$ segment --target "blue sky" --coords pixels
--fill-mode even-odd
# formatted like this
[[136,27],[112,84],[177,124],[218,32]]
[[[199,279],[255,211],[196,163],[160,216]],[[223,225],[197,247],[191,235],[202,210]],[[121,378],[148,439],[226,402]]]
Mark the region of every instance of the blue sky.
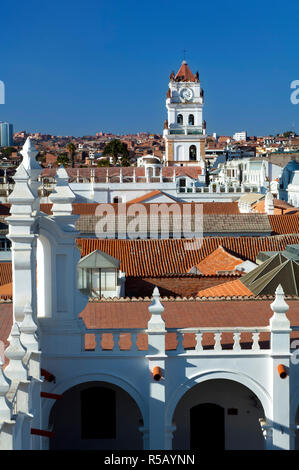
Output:
[[205,93],[204,115],[208,132],[228,135],[246,129],[250,135],[270,134],[294,128],[299,134],[299,106],[290,103],[290,82],[299,78],[299,1],[293,0],[284,3],[275,0],[225,1],[217,0],[185,2],[178,0],[84,0],[53,0],[49,1],[27,0],[11,0],[1,3],[1,29],[0,80],[4,81],[6,88],[6,103],[0,106],[0,120],[7,120],[14,123],[15,130],[37,131],[59,135],[87,135],[101,131],[120,133],[144,131],[161,133],[166,116],[165,99],[170,71],[177,71],[183,58],[183,50],[187,49],[186,58],[192,71],[198,70]]

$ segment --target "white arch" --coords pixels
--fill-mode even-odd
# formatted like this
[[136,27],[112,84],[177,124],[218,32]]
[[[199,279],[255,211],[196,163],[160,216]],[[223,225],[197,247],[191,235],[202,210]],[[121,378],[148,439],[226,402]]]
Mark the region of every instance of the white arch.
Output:
[[166,426],[171,426],[174,413],[179,402],[183,395],[197,384],[205,382],[209,380],[222,379],[230,380],[241,384],[245,386],[255,394],[261,403],[266,417],[270,419],[272,418],[272,398],[264,387],[252,378],[242,373],[223,370],[216,370],[214,371],[210,371],[197,374],[190,378],[184,383],[177,388],[170,398],[166,407]]
[[[90,382],[105,382],[109,384],[113,384],[119,387],[128,393],[134,400],[138,407],[143,419],[143,426],[146,427],[148,426],[148,410],[146,405],[142,396],[136,388],[131,384],[127,381],[111,374],[101,373],[95,374],[83,374],[69,379],[63,382],[61,382],[51,390],[51,393],[62,394],[77,385],[78,385]],[[42,408],[43,423],[48,426],[50,413],[53,406],[52,400],[46,400]]]
[[297,424],[295,423],[297,411],[299,408],[299,391],[296,393],[291,393],[290,408],[290,421],[291,425]]

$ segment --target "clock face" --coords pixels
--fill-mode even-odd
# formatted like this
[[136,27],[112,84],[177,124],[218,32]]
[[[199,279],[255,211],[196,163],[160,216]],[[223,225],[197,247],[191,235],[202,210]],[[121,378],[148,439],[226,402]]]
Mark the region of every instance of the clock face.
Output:
[[180,94],[181,98],[187,101],[190,101],[192,99],[193,95],[193,93],[191,89],[189,88],[182,88],[182,91],[181,89]]

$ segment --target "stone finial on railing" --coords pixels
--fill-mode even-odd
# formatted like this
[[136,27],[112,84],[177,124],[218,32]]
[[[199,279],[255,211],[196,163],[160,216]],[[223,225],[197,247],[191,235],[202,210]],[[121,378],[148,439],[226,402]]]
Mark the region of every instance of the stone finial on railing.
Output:
[[50,197],[50,200],[53,204],[52,208],[52,212],[55,217],[59,216],[63,216],[63,217],[72,215],[72,204],[75,200],[75,196],[68,183],[69,179],[67,172],[62,165],[61,165],[56,174],[56,186]]
[[289,307],[284,299],[284,292],[281,285],[279,285],[276,290],[275,294],[276,296],[274,302],[272,302],[271,307],[274,313],[270,319],[271,339],[271,347],[272,353],[277,354],[282,354],[282,355],[290,353],[290,322],[286,315],[287,310],[288,311]]
[[164,306],[161,304],[160,299],[160,295],[159,291],[157,287],[155,287],[153,293],[153,299],[148,309],[151,314],[151,317],[148,323],[148,331],[159,332],[165,332],[165,323],[161,316],[164,310]]
[[[8,202],[11,203],[11,209],[10,211],[12,215],[20,216],[31,217],[33,209],[33,205],[35,198],[33,193],[29,185],[30,176],[25,168],[22,163],[18,168],[14,176],[15,183],[14,190],[8,198]],[[9,217],[8,222],[10,221],[11,217]]]
[[6,357],[9,359],[9,363],[5,370],[5,375],[11,380],[17,380],[19,381],[27,379],[27,370],[22,361],[25,354],[25,350],[20,341],[20,331],[17,322],[15,322],[12,327],[12,329],[9,338],[10,345],[6,348],[5,353]]
[[6,419],[10,419],[11,415],[11,410],[6,399],[6,395],[9,390],[10,386],[6,378],[3,373],[3,361],[1,355],[0,356],[0,420]]
[[271,330],[276,329],[290,329],[290,322],[287,317],[286,313],[289,309],[288,305],[284,299],[284,292],[282,286],[279,284],[275,292],[275,299],[270,306],[274,313],[270,320]]
[[22,165],[28,173],[30,178],[29,185],[33,193],[35,199],[34,204],[34,209],[39,213],[39,204],[38,189],[40,185],[39,177],[42,171],[42,169],[36,158],[38,151],[35,146],[30,137],[28,137],[20,153],[22,154],[23,158],[21,165]]
[[160,301],[160,295],[159,291],[157,287],[155,287],[153,293],[153,299],[148,309],[151,314],[151,317],[148,323],[148,327],[147,331],[148,337],[148,349],[149,355],[165,355],[165,336],[166,334],[165,323],[161,316],[164,310],[164,308]]
[[26,347],[27,351],[32,352],[38,352],[39,348],[38,342],[35,335],[37,328],[37,326],[33,319],[33,313],[31,304],[27,304],[24,310],[24,318],[20,326],[21,335],[20,337],[22,344]]
[[42,170],[41,166],[39,164],[36,159],[36,157],[39,153],[35,146],[30,137],[28,137],[21,151],[19,152],[22,154],[23,158],[22,163],[26,170],[30,173],[32,172],[32,176],[34,176],[34,179],[37,179]]

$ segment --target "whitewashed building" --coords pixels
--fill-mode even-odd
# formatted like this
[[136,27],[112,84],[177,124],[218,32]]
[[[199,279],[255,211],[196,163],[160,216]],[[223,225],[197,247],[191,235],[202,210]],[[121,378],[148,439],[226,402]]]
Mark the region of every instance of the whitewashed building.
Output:
[[281,177],[279,181],[279,194],[281,199],[286,201],[295,207],[299,207],[299,163],[295,160],[291,160],[283,169]]
[[[278,285],[274,301],[263,303],[264,309],[254,321],[252,308],[252,324],[246,323],[238,306],[239,324],[229,324],[227,315],[222,317],[222,325],[206,327],[196,325],[185,328],[167,326],[167,318],[176,309],[181,320],[184,303],[161,301],[157,287],[150,302],[111,300],[98,304],[100,315],[96,317],[96,304],[89,304],[89,317],[82,318],[89,300],[78,289],[76,270],[81,255],[77,249],[75,223],[77,217],[72,214],[72,203],[75,198],[68,184],[67,174],[63,168],[58,169],[56,190],[51,194],[52,215],[40,213],[37,190],[40,168],[35,159],[37,152],[28,139],[23,150],[23,160],[15,175],[15,188],[10,197],[9,237],[12,243],[13,295],[13,322],[3,360],[9,359],[8,366],[0,368],[0,449],[187,449],[212,445],[212,449],[291,449],[295,447],[299,399],[299,372],[295,346],[290,340],[298,330],[294,300],[290,309],[291,323],[282,288]],[[187,310],[199,315],[205,304],[194,299],[187,304]],[[243,334],[251,347],[244,348]],[[143,328],[138,320],[142,315],[144,319]],[[191,334],[193,347],[187,345]],[[135,322],[129,319],[137,312]]]

